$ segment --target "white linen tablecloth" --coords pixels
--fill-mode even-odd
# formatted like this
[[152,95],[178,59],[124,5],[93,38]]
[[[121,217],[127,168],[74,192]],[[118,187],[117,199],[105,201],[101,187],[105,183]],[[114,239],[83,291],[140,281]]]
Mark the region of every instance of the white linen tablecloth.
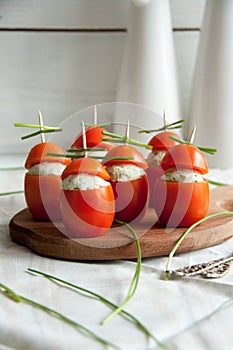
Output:
[[[51,259],[39,256],[22,246],[16,244],[11,241],[8,227],[10,219],[19,211],[26,207],[23,193],[9,196],[0,196],[0,281],[13,289],[19,294],[55,309],[78,322],[84,325],[125,350],[135,350],[158,349],[157,345],[147,339],[145,335],[132,323],[118,315],[105,326],[101,326],[100,322],[111,310],[105,305],[95,299],[61,286],[42,277],[32,275],[26,272],[27,268],[34,268],[57,276],[101,294],[119,305],[122,302],[126,294],[135,269],[135,261],[87,262],[74,262]],[[232,350],[233,339],[233,267],[222,279],[209,280],[198,277],[183,278],[175,280],[165,281],[160,278],[161,273],[165,268],[168,257],[143,258],[140,280],[136,293],[125,309],[141,320],[158,339],[174,350]],[[41,350],[51,350],[104,349],[101,345],[86,337],[71,327],[43,312],[23,303],[15,303],[0,293],[0,349]],[[176,255],[172,262],[172,269],[201,262],[205,262],[232,254],[233,250],[233,239],[220,245],[183,254]],[[23,181],[24,169],[15,171],[0,171],[0,192],[12,191],[23,189]],[[210,173],[210,178],[232,183],[233,175],[233,169],[222,171],[213,169]],[[23,157],[5,157],[1,156],[1,167],[23,165]],[[232,303],[225,307],[221,307],[218,312],[212,313],[230,299]]]

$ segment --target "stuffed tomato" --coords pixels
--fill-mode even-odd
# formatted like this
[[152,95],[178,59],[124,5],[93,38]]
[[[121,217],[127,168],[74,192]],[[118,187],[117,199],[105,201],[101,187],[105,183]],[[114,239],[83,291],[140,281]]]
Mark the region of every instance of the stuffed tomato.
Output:
[[172,140],[169,136],[174,136],[178,138],[180,138],[181,137],[177,134],[173,132],[167,131],[163,131],[152,137],[148,144],[153,147],[147,158],[148,169],[146,169],[146,172],[148,177],[150,193],[150,206],[153,206],[153,197],[154,187],[157,180],[157,179],[161,177],[163,173],[163,171],[161,167],[161,162],[167,151],[173,147],[177,144],[176,141]]
[[91,158],[79,158],[71,163],[64,171],[62,175],[62,186],[60,207],[61,211],[62,219],[67,230],[67,235],[71,237],[96,237],[106,234],[110,228],[114,219],[115,209],[115,204],[113,191],[110,183],[108,182],[109,176],[104,166],[96,160]]
[[149,188],[147,176],[145,172],[147,165],[146,161],[142,154],[134,148],[128,145],[118,145],[108,152],[102,163],[105,165],[110,177],[110,181],[114,192],[116,209],[115,210],[115,218],[128,223],[130,222],[143,220],[148,204]]
[[[36,145],[31,149],[25,163],[25,167],[28,171],[25,175],[24,184],[25,199],[29,210],[34,219],[39,220],[57,220],[61,218],[60,209],[61,176],[62,173],[65,168],[70,162],[69,158],[65,158],[65,152],[60,147],[53,143],[49,142],[45,142]],[[64,154],[64,157],[49,156],[48,153]]]
[[[104,134],[101,133],[107,130],[106,129],[102,127],[98,126],[93,126],[89,127],[85,130],[86,144],[88,148],[99,148],[106,149],[107,151],[114,147],[113,146],[110,142],[103,142],[102,139],[104,137],[110,141],[111,137],[102,135]],[[76,138],[74,142],[72,143],[71,148],[72,149],[83,149],[83,136],[82,131]]]
[[167,152],[162,161],[161,164],[164,173],[157,181],[154,188],[154,195],[153,199],[155,211],[158,217],[159,222],[164,226],[171,227],[188,227],[206,216],[209,204],[209,188],[208,181],[203,178],[203,175],[208,172],[208,166],[204,154],[197,148],[190,144],[179,144]]

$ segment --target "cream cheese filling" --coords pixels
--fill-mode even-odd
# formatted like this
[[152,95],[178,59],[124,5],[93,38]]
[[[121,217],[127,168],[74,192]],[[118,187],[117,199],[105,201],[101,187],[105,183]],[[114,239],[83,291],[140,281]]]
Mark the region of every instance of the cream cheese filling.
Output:
[[199,173],[195,171],[187,169],[178,170],[169,170],[166,172],[161,176],[161,180],[169,181],[174,182],[190,183],[197,182],[204,182],[203,176]]
[[105,186],[110,186],[110,183],[101,178],[102,177],[86,174],[80,174],[76,175],[70,175],[63,180],[62,184],[62,188],[65,190],[87,190],[99,188]]

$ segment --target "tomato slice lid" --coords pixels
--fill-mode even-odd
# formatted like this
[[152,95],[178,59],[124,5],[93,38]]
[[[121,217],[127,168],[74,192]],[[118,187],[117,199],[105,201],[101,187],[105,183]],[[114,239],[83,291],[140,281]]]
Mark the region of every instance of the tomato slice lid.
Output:
[[25,168],[28,169],[32,167],[34,165],[38,164],[42,162],[58,162],[67,165],[69,164],[71,160],[69,158],[52,156],[47,155],[47,153],[53,153],[62,154],[66,155],[62,148],[55,144],[50,142],[43,142],[45,143],[40,143],[34,146],[30,151],[26,159],[25,164]]
[[[102,138],[106,138],[110,140],[111,140],[111,136],[103,135],[102,132],[107,130],[103,128],[98,126],[92,126],[86,129],[86,141],[87,147],[92,148],[96,147],[103,148],[107,148],[107,150],[110,150],[113,146],[113,145],[107,142],[102,142]],[[72,149],[76,149],[83,148],[83,140],[82,131],[77,137],[71,146]]]
[[62,180],[71,175],[83,174],[87,174],[95,176],[98,176],[104,179],[104,180],[108,180],[110,177],[104,166],[99,162],[95,159],[91,158],[78,158],[69,164],[65,169],[62,174]]
[[164,131],[157,134],[150,140],[148,144],[153,147],[152,151],[159,150],[163,151],[162,150],[166,151],[171,148],[175,146],[177,143],[177,142],[171,139],[170,136],[173,136],[177,138],[179,138],[181,137],[177,134],[173,132],[168,131]]
[[202,174],[206,174],[208,171],[208,165],[205,157],[202,151],[193,145],[187,144],[179,144],[168,150],[163,159],[161,163],[162,170],[167,170],[172,168],[179,169],[188,169],[200,172]]
[[[105,166],[109,166],[117,164],[133,164],[138,166],[144,169],[148,168],[148,165],[144,157],[138,150],[133,147],[129,145],[118,145],[110,150],[106,155],[102,162]],[[132,158],[132,159],[125,160],[127,159],[118,160],[112,159],[107,159],[110,158]]]

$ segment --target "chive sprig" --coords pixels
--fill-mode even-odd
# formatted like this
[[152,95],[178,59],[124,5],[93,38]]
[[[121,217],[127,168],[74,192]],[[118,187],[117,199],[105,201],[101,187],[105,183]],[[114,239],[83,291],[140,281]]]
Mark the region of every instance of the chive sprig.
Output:
[[133,139],[125,135],[124,136],[117,134],[105,131],[102,132],[103,135],[112,137],[112,139],[110,139],[103,137],[102,140],[104,142],[118,143],[125,144],[129,144],[144,148],[148,149],[152,149],[152,146],[148,145]]
[[185,122],[185,119],[181,119],[179,120],[178,120],[172,123],[163,125],[161,128],[153,129],[151,129],[139,130],[138,133],[151,133],[163,131],[169,130],[178,129],[182,128],[183,125],[181,124]]
[[107,346],[117,350],[121,349],[120,348],[114,344],[107,340],[101,337],[86,327],[79,323],[69,318],[63,314],[55,310],[44,305],[27,298],[18,294],[12,289],[2,283],[0,283],[0,292],[15,302],[19,303],[22,302],[28,304],[33,307],[42,311],[62,321],[76,329],[80,331],[81,333],[103,345],[103,346]]
[[[210,148],[199,146],[195,146],[203,152],[213,155],[217,152],[217,149],[215,148]],[[188,141],[182,140],[174,136],[169,136],[169,138],[177,142],[178,143],[182,144],[186,144],[190,145],[193,143]]]
[[215,217],[225,215],[233,215],[233,211],[224,211],[216,213],[207,216],[201,219],[192,225],[186,230],[184,232],[180,237],[174,246],[169,255],[166,266],[165,273],[165,280],[168,280],[171,273],[170,267],[171,265],[172,259],[175,253],[183,241],[192,230],[202,223]]
[[[58,132],[62,131],[62,128],[58,127],[48,126],[43,124],[43,122],[39,123],[41,124],[20,123],[14,123],[14,126],[17,127],[22,127],[34,129],[39,129],[38,131],[22,136],[21,139],[24,140],[29,138],[34,137],[38,135],[42,135],[48,133]],[[42,116],[39,110],[39,120],[42,120]]]

